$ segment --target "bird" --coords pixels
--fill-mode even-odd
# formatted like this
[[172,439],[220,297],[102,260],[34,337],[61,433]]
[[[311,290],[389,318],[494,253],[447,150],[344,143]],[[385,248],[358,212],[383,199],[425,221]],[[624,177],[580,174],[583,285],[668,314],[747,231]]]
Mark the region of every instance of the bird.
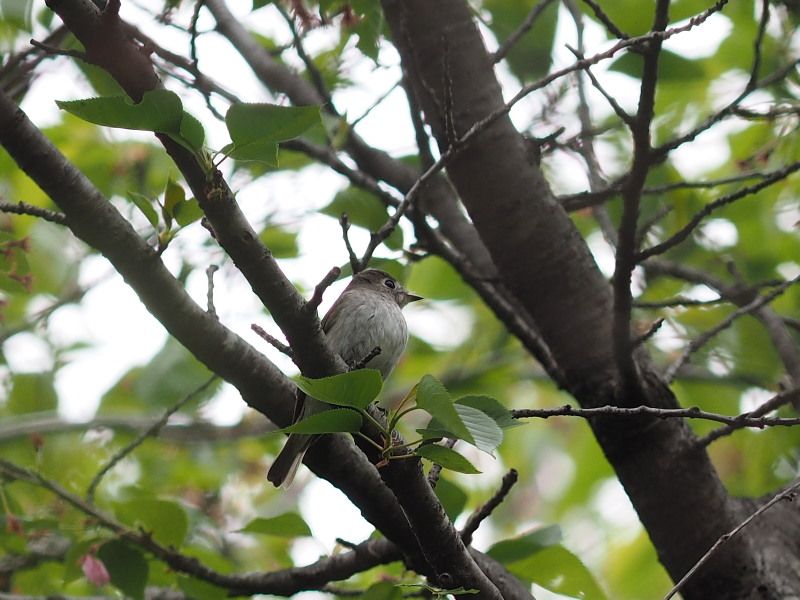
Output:
[[[350,367],[360,363],[377,347],[381,352],[369,360],[365,367],[378,370],[385,381],[398,363],[408,341],[408,329],[402,310],[407,304],[423,299],[407,292],[396,278],[381,269],[366,269],[356,274],[322,319],[321,324],[329,344]],[[267,479],[277,487],[289,488],[307,450],[321,435],[292,433],[267,473]],[[329,405],[309,397],[297,389],[294,422],[328,409]]]

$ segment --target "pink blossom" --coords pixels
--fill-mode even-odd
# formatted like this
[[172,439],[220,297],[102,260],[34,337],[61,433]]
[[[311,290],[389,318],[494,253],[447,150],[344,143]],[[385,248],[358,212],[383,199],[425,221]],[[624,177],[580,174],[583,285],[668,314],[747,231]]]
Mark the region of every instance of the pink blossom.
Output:
[[78,559],[78,563],[81,567],[84,574],[88,581],[97,586],[104,586],[110,582],[110,576],[103,562],[93,554],[88,553]]

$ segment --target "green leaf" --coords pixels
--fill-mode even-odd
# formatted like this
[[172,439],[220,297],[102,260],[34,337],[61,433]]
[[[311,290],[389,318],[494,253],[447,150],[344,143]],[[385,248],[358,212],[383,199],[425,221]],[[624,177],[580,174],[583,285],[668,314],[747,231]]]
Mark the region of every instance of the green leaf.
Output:
[[464,440],[481,450],[491,455],[504,439],[503,431],[493,418],[480,410],[463,404],[454,404],[453,407],[459,418],[468,432],[469,438],[460,437],[436,419],[432,419],[426,428],[416,430],[426,439],[448,437],[456,437]]
[[506,565],[509,571],[524,581],[532,582],[558,594],[570,597],[588,600],[607,600],[606,596],[587,567],[581,562],[579,558],[562,546],[556,545],[545,549],[523,560]]
[[273,225],[269,225],[263,229],[259,235],[260,239],[270,250],[276,258],[296,258],[299,254],[299,248],[297,242],[297,233],[290,232]]
[[311,530],[307,524],[298,513],[288,512],[272,518],[257,518],[251,521],[242,529],[238,532],[245,533],[250,533],[268,535],[285,538],[306,537],[312,536]]
[[[55,101],[60,108],[86,121],[99,125],[126,129],[150,131],[168,134],[192,150],[197,150],[201,147],[204,136],[201,124],[183,110],[182,102],[176,93],[168,90],[158,89],[146,92],[139,104],[133,104],[128,97],[120,96],[104,97],[67,101]],[[188,122],[193,119],[196,123],[183,125],[185,116]],[[189,136],[184,138],[184,132]]]
[[155,499],[137,499],[132,501],[116,504],[115,513],[118,519],[133,527],[141,527],[157,541],[165,546],[179,548],[185,540],[188,530],[188,518],[183,508],[178,504],[171,501]]
[[380,4],[371,0],[355,0],[350,4],[359,16],[356,23],[350,30],[352,33],[358,35],[358,41],[356,47],[366,56],[377,63],[380,46],[380,38],[384,20]]
[[318,379],[312,379],[300,376],[296,379],[297,386],[308,395],[329,404],[360,409],[365,409],[381,392],[383,385],[383,381],[379,371],[372,369],[360,369],[329,377]]
[[239,146],[235,144],[227,144],[221,151],[221,153],[237,160],[242,161],[255,161],[268,164],[275,167],[279,166],[278,144],[271,142],[255,143]]
[[[557,29],[558,9],[555,5],[540,13],[530,29],[512,45],[506,56],[506,61],[512,72],[522,81],[534,81],[546,75],[552,62],[553,43]],[[531,2],[510,2],[506,0],[484,0],[482,8],[491,14],[490,28],[501,44],[511,36],[527,18],[532,6]]]
[[453,406],[472,437],[474,445],[479,449],[490,454],[503,440],[503,432],[493,418],[480,410],[464,404],[454,404]]
[[258,104],[238,103],[231,106],[226,115],[225,120],[232,140],[236,145],[266,141],[277,142],[286,141],[297,137],[314,125],[320,123],[320,106],[291,107],[268,104]]
[[492,397],[484,395],[466,395],[457,399],[454,404],[458,405],[461,404],[472,407],[483,412],[492,418],[500,428],[504,429],[521,426],[525,424],[524,422],[514,418],[506,407],[498,400]]
[[[351,186],[338,193],[329,205],[323,208],[320,212],[339,220],[342,214],[346,213],[351,224],[364,228],[371,232],[379,230],[389,219],[388,211],[382,202],[372,194],[361,189]],[[400,249],[403,245],[403,236],[401,228],[396,228],[393,232],[383,243],[390,249]]]
[[487,551],[487,555],[502,564],[507,564],[525,559],[547,548],[560,543],[562,539],[561,528],[557,525],[550,525],[508,540],[503,540],[491,546]]
[[180,128],[180,137],[187,142],[190,150],[198,150],[202,148],[205,140],[205,133],[202,123],[190,113],[184,111],[182,117]]
[[129,199],[140,211],[154,228],[156,230],[159,222],[158,213],[153,205],[152,200],[145,195],[129,191],[127,195]]
[[97,555],[103,562],[109,572],[111,583],[128,596],[136,600],[143,600],[149,569],[147,561],[140,551],[118,540],[110,540],[99,547]]
[[163,204],[165,216],[174,217],[174,208],[180,203],[186,200],[186,196],[185,191],[182,186],[175,181],[171,175],[167,179],[164,194],[164,204]]
[[446,478],[440,477],[435,489],[435,493],[443,507],[449,519],[453,521],[462,513],[466,504],[468,497],[464,490]]
[[[417,406],[427,412],[434,418],[438,425],[442,427],[452,436],[474,444],[475,440],[455,407],[449,394],[441,383],[431,375],[425,375],[420,381],[417,388],[416,401]],[[430,428],[437,429],[436,425]]]
[[205,581],[182,575],[178,575],[177,580],[177,584],[187,597],[193,600],[222,600],[228,597],[228,590]]
[[[706,79],[706,74],[699,60],[691,60],[662,48],[659,59],[659,81],[663,83],[684,83]],[[643,59],[641,55],[633,52],[627,52],[622,54],[609,65],[610,70],[625,74],[636,79],[641,79],[643,72]]]
[[445,468],[458,472],[469,474],[477,474],[481,472],[467,459],[456,451],[446,447],[434,444],[429,444],[419,447],[415,452],[416,455],[436,463]]
[[173,208],[173,216],[180,227],[184,227],[202,218],[204,214],[197,201],[195,198],[191,198],[180,202]]
[[407,280],[407,287],[427,299],[440,300],[460,300],[475,296],[474,292],[463,280],[450,264],[436,256],[429,256],[424,259],[415,263]]
[[320,124],[320,106],[289,107],[267,104],[258,104],[238,103],[231,106],[226,115],[225,120],[233,145],[222,150],[237,160],[257,160],[277,165],[277,143],[297,137],[316,124]]
[[402,600],[403,596],[400,588],[387,581],[382,581],[372,585],[360,595],[360,600]]
[[314,434],[347,432],[348,433],[354,433],[360,430],[362,422],[362,417],[360,413],[348,408],[341,408],[339,409],[333,409],[314,414],[288,427],[284,428],[278,431],[290,433],[301,433]]

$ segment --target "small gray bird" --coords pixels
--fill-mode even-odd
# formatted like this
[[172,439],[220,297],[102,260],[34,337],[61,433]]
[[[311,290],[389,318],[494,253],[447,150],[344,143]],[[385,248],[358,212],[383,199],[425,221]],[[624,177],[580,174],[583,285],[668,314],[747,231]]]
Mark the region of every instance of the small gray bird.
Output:
[[[374,269],[367,269],[355,275],[350,283],[322,319],[322,327],[331,346],[347,364],[354,365],[360,362],[376,347],[380,348],[380,353],[368,362],[366,367],[378,370],[385,380],[395,368],[408,341],[407,325],[401,309],[408,304],[421,299],[421,297],[407,293],[399,282],[385,271]],[[267,475],[267,479],[277,487],[288,488],[308,448],[320,436],[316,434],[290,434],[286,444],[276,458]],[[328,409],[328,405],[307,396],[298,390],[294,422]]]

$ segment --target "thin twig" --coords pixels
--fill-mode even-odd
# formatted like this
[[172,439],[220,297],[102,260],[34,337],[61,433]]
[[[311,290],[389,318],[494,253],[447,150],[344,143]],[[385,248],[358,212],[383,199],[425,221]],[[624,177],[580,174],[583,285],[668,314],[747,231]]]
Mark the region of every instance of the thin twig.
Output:
[[629,39],[630,35],[621,30],[610,18],[594,0],[583,0],[593,11],[598,20],[605,25],[608,30],[616,37],[619,39]]
[[[607,184],[597,155],[594,142],[596,131],[592,124],[591,109],[586,92],[584,73],[599,88],[599,84],[588,67],[583,71],[577,72],[575,76],[577,84],[578,106],[577,112],[581,127],[578,139],[577,151],[586,164],[590,190],[594,192],[606,188]],[[612,247],[616,247],[618,241],[616,230],[605,206],[599,205],[592,208],[592,213],[605,239]],[[585,45],[585,26],[582,12],[574,0],[568,0],[564,3],[570,12],[576,27],[577,47],[573,52],[578,59],[582,58]],[[612,106],[616,105],[614,99],[608,96]],[[629,118],[623,121],[630,122]]]
[[359,544],[343,539],[345,538],[337,537],[335,539],[336,543],[348,549],[352,550],[356,550]]
[[[659,195],[682,189],[708,189],[732,183],[740,182],[750,179],[762,179],[769,176],[769,174],[752,171],[709,181],[687,181],[643,188],[642,195]],[[593,191],[586,191],[567,195],[559,196],[559,200],[567,211],[572,212],[603,203],[620,193],[626,181],[624,176],[601,190]]]
[[[132,25],[126,23],[126,29],[131,32],[131,35],[145,47],[152,50],[154,54],[170,65],[186,72],[193,77],[194,81],[186,83],[191,87],[195,87],[205,98],[207,105],[218,118],[222,118],[211,104],[211,94],[214,93],[231,103],[241,102],[239,98],[200,70],[196,62],[180,54],[170,51],[159,44],[153,39]],[[160,69],[174,78],[181,80],[173,70],[168,70],[166,65],[159,65]]]
[[762,0],[762,7],[757,36],[753,42],[754,52],[750,75],[746,89],[755,89],[758,83],[758,74],[760,70],[762,55],[763,43],[766,33],[767,26],[769,19],[769,4],[768,0]]
[[368,366],[368,363],[376,357],[381,354],[381,347],[376,346],[364,357],[359,361],[350,366],[350,370],[353,371],[362,369]]
[[[0,443],[26,438],[35,433],[43,435],[58,435],[102,429],[118,430],[127,432],[138,433],[149,428],[162,417],[123,415],[100,415],[87,422],[70,422],[50,413],[42,414],[36,413],[31,416],[12,418],[4,418],[0,427]],[[261,437],[277,427],[265,420],[251,423],[247,421],[234,426],[220,426],[201,420],[190,420],[176,423],[168,423],[159,431],[159,440],[182,445],[211,442],[230,442],[249,437]]]
[[777,494],[728,533],[722,535],[708,551],[703,556],[666,595],[663,600],[668,600],[674,596],[701,567],[718,551],[720,547],[726,543],[734,536],[740,532],[756,518],[784,499],[794,500],[800,485],[800,481],[797,481],[787,489]]
[[419,239],[425,239],[431,252],[441,257],[453,266],[463,279],[473,287],[494,313],[498,315],[512,334],[518,338],[554,381],[562,386],[566,385],[566,379],[548,347],[534,323],[528,318],[528,314],[504,288],[498,278],[487,277],[478,272],[469,259],[453,245],[449,244],[441,232],[423,222],[416,224]]
[[518,482],[518,472],[514,469],[510,469],[503,478],[500,487],[490,499],[483,505],[479,507],[471,514],[461,532],[462,539],[467,547],[471,544],[473,536],[482,522],[491,515],[494,510],[502,503],[512,488]]
[[148,438],[156,436],[161,428],[166,424],[170,417],[185,405],[207,389],[218,379],[218,375],[213,375],[204,383],[183,397],[165,412],[160,419],[147,429],[141,433],[130,443],[114,454],[111,458],[95,475],[87,489],[86,496],[86,501],[91,504],[94,502],[94,497],[96,490],[102,479],[110,470],[124,458],[130,454]]
[[327,573],[334,573],[341,579],[379,565],[403,559],[399,551],[387,539],[372,539],[358,545],[353,551],[322,558],[308,566],[291,569],[291,574],[284,570],[269,572],[235,574],[221,573],[212,569],[193,556],[187,555],[159,543],[150,532],[131,528],[57,483],[32,470],[20,466],[0,457],[0,474],[14,480],[25,482],[48,491],[86,515],[102,527],[131,543],[136,545],[163,562],[173,571],[186,574],[210,583],[228,592],[230,596],[270,595],[288,597],[304,590],[325,589],[319,582]]
[[497,63],[504,59],[508,52],[519,39],[532,28],[535,22],[542,13],[554,0],[541,0],[533,6],[524,20],[520,25],[499,47],[494,53],[491,58],[493,63]]
[[687,239],[703,219],[719,208],[723,207],[747,196],[754,194],[771,185],[786,178],[793,173],[800,170],[800,161],[796,161],[772,172],[757,183],[721,197],[711,202],[698,211],[684,227],[663,242],[637,253],[636,260],[640,262],[648,258],[665,252]]
[[634,301],[633,305],[635,308],[648,309],[658,309],[676,307],[699,306],[706,306],[719,304],[729,301],[721,297],[709,300],[701,300],[679,297],[674,299],[654,302],[638,301]]
[[632,348],[635,348],[642,344],[652,337],[661,327],[666,319],[660,318],[652,324],[649,328],[647,332],[639,336],[634,340],[632,344]]
[[741,182],[750,179],[764,179],[772,174],[755,171],[750,171],[713,180],[703,181],[686,181],[645,188],[644,193],[648,195],[659,195],[677,190],[688,189],[708,189],[728,184]]
[[71,57],[86,62],[92,62],[89,61],[86,53],[80,51],[68,49],[64,49],[56,47],[31,39],[29,43],[33,46],[51,55]]
[[401,85],[401,81],[396,81],[387,91],[382,94],[359,116],[348,123],[347,125],[351,130],[353,129],[385,100],[390,95]]
[[[658,38],[644,46],[644,63],[639,96],[638,108],[631,130],[633,141],[633,160],[628,179],[622,191],[622,213],[618,230],[614,273],[612,278],[613,298],[613,314],[612,337],[614,354],[625,391],[636,393],[639,385],[639,379],[631,350],[630,330],[632,306],[631,283],[633,271],[636,266],[637,242],[637,233],[642,193],[651,164],[651,126],[655,112],[655,97],[658,79],[658,66],[662,43]],[[654,19],[652,27],[653,31],[664,31],[668,22],[668,0],[657,0]]]
[[661,160],[672,150],[687,142],[693,141],[699,135],[721,120],[734,113],[738,108],[741,102],[754,91],[781,80],[794,71],[798,64],[800,64],[800,59],[794,61],[761,80],[754,81],[760,66],[760,51],[761,39],[764,33],[762,29],[766,24],[766,17],[763,11],[759,27],[759,31],[755,40],[756,52],[750,72],[750,78],[740,94],[724,107],[708,117],[689,132],[665,143],[654,150],[654,158]]
[[4,201],[0,201],[0,212],[5,212],[17,214],[35,216],[60,225],[66,224],[66,216],[62,213],[46,209],[23,202],[13,203]]
[[197,0],[193,9],[193,11],[188,32],[190,35],[190,57],[194,67],[199,67],[199,62],[197,52],[197,42],[198,32],[197,25],[201,9],[205,4],[205,0]]
[[[633,117],[624,110],[614,97],[609,94],[594,75],[590,67],[587,67],[581,71],[588,76],[594,88],[604,97],[606,101],[621,121],[630,127],[633,125]],[[585,60],[582,49],[574,49],[567,44],[567,49],[579,60]]]
[[253,331],[263,339],[278,350],[294,361],[295,357],[294,353],[291,347],[281,342],[257,324],[251,324],[251,330]]
[[636,247],[638,248],[642,246],[647,236],[657,223],[671,213],[674,208],[672,205],[667,205],[662,207],[646,220],[639,228],[636,235]]
[[349,236],[350,223],[349,222],[347,213],[342,213],[339,221],[341,227],[343,239],[348,255],[349,261],[354,274],[363,270],[362,265],[354,251]]
[[24,320],[16,322],[12,325],[6,325],[0,328],[0,345],[15,335],[32,329],[40,323],[45,321],[58,309],[69,304],[78,303],[89,290],[91,286],[85,287],[76,287],[64,293],[61,297],[57,299],[50,305],[37,312],[30,315]]
[[363,171],[351,168],[341,161],[332,148],[316,145],[303,138],[297,138],[281,143],[279,147],[302,153],[328,166],[334,171],[347,178],[354,186],[374,194],[384,205],[396,207],[402,200],[383,189],[378,181]]
[[678,418],[698,419],[719,422],[724,424],[750,428],[779,427],[788,427],[800,425],[800,418],[754,417],[740,415],[734,416],[708,412],[696,407],[673,409],[667,409],[645,406],[626,408],[614,406],[607,406],[591,408],[578,408],[567,405],[559,407],[543,409],[515,409],[510,412],[514,418],[540,418],[545,419],[558,416],[575,417],[589,419],[600,416],[607,416],[625,418],[633,417],[650,416],[661,419]]
[[430,137],[425,127],[425,123],[422,116],[423,112],[413,87],[408,78],[408,74],[404,70],[404,75],[402,83],[405,90],[405,95],[409,105],[409,112],[415,134],[415,139],[418,151],[420,163],[425,170],[435,163],[435,159],[431,150]]
[[[754,418],[758,418],[788,403],[796,401],[800,396],[800,388],[785,391],[773,397],[762,404],[754,410],[739,416],[743,419]],[[729,435],[746,426],[739,423],[731,423],[715,429],[704,436],[698,439],[697,444],[701,447],[705,447],[721,437]]]
[[337,266],[333,266],[325,276],[315,287],[313,295],[307,304],[309,309],[315,311],[319,306],[321,304],[324,293],[341,275],[341,269]]
[[214,303],[214,284],[213,277],[215,272],[219,269],[218,265],[211,264],[206,268],[207,284],[207,312],[217,319],[218,317]]
[[799,276],[784,283],[765,295],[757,297],[752,301],[736,310],[716,326],[705,332],[691,342],[678,359],[667,368],[664,374],[665,380],[672,383],[678,371],[692,356],[696,352],[720,332],[728,328],[737,319],[742,316],[753,312],[770,302],[800,280]]
[[292,18],[280,4],[276,2],[273,5],[278,11],[284,19],[289,27],[293,37],[295,50],[302,61],[310,76],[313,84],[317,92],[324,101],[326,108],[336,113],[330,94],[325,83],[324,77],[313,60],[305,51],[302,38],[297,29]]
[[719,0],[715,5],[691,19],[684,25],[661,31],[653,31],[642,36],[621,40],[608,49],[550,74],[533,83],[525,85],[505,104],[474,124],[452,145],[418,178],[406,194],[395,213],[379,231],[372,236],[370,243],[361,260],[364,264],[370,259],[375,249],[393,230],[414,199],[418,196],[422,187],[449,164],[453,157],[477,136],[498,119],[508,114],[517,103],[535,91],[543,88],[570,73],[584,69],[614,56],[622,50],[649,42],[662,42],[676,35],[693,29],[701,24],[726,4],[728,0]]

